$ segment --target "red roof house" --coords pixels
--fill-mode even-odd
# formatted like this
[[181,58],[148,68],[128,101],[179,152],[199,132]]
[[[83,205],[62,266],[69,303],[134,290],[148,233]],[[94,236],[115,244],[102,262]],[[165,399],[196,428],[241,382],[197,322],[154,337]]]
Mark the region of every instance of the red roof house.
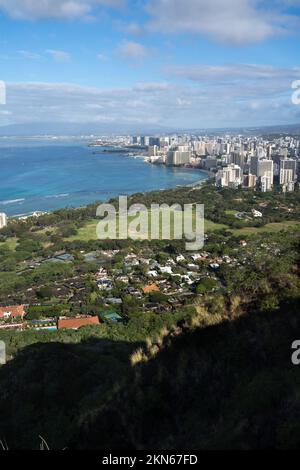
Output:
[[143,289],[142,289],[144,294],[148,294],[154,292],[159,292],[160,290],[160,288],[155,284],[150,284],[148,285],[143,287]]
[[59,329],[78,329],[84,326],[93,325],[100,325],[100,322],[98,317],[94,316],[95,317],[85,317],[71,318],[59,319],[57,323],[58,330]]
[[17,306],[12,306],[4,307],[0,307],[0,319],[9,319],[13,318],[14,319],[18,318],[22,318],[22,320],[26,313],[24,307],[24,305],[21,305]]

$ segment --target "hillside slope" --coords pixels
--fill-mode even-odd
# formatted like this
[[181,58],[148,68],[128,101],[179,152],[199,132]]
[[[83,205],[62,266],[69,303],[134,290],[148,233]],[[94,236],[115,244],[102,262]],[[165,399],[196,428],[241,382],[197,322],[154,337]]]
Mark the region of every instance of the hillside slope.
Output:
[[151,343],[145,351],[140,350],[132,357],[133,369],[125,384],[109,401],[86,416],[81,416],[81,429],[72,442],[70,447],[108,449],[112,448],[161,449],[200,449],[223,448],[255,449],[266,448],[297,448],[300,443],[300,397],[299,393],[300,379],[300,368],[291,364],[291,344],[300,334],[299,302],[296,298],[295,303],[283,305],[280,311],[265,313],[253,313],[233,321],[227,321],[209,326],[193,328],[186,325],[180,325],[155,344]]

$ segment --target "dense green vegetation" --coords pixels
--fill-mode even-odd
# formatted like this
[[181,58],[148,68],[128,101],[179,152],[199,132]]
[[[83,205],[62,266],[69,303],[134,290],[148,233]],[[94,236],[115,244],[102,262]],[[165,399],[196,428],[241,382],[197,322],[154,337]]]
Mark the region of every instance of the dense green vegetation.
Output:
[[[0,339],[6,343],[9,362],[0,369],[0,440],[5,438],[10,448],[38,448],[40,434],[52,448],[142,449],[279,448],[296,448],[300,445],[299,403],[300,368],[291,364],[291,344],[299,335],[299,193],[280,194],[215,188],[208,183],[200,189],[178,188],[174,190],[132,196],[130,203],[204,203],[208,222],[204,258],[196,264],[198,279],[189,289],[187,297],[171,308],[170,301],[179,292],[180,282],[166,273],[159,278],[169,284],[171,293],[151,292],[141,299],[127,292],[122,281],[116,281],[109,295],[122,299],[122,304],[112,307],[127,320],[123,323],[54,331],[0,331]],[[162,264],[184,252],[184,241],[103,241],[92,239],[96,204],[83,209],[60,211],[23,222],[13,222],[0,233],[0,304],[28,303],[27,321],[81,313],[99,314],[99,310],[107,309],[105,295],[97,287],[94,276],[100,265],[111,275],[126,276],[130,268],[123,263],[127,254],[137,254]],[[146,263],[132,269],[131,289],[139,289],[149,282]],[[121,250],[111,259],[85,260],[86,253],[114,249]],[[236,212],[250,213],[253,208],[264,213],[262,218],[236,219]],[[178,276],[187,273],[191,259],[178,262],[172,269]],[[61,252],[67,252],[72,257],[63,263],[50,261]],[[158,306],[164,309],[162,313],[153,310]]]
[[[100,249],[129,248],[133,245],[131,240],[99,241],[95,235],[95,216],[97,203],[81,209],[63,209],[39,218],[13,222],[0,231],[0,302],[5,302],[8,294],[12,296],[12,300],[26,302],[26,289],[34,285],[40,288],[56,279],[66,279],[76,274],[93,272],[97,268],[91,263],[82,263],[81,250],[90,251]],[[218,189],[206,182],[202,188],[178,188],[170,190],[135,195],[129,198],[129,204],[140,203],[150,207],[151,203],[168,204],[180,203],[185,204],[198,202],[205,205],[206,233],[231,232],[232,236],[243,237],[267,232],[274,233],[284,230],[299,230],[299,192],[283,194],[271,193],[262,193],[244,190]],[[74,256],[74,262],[64,265],[45,262],[61,250],[67,251]],[[252,209],[262,210],[263,218],[240,220],[235,217],[234,212],[248,212]],[[165,242],[145,242],[134,242],[134,247],[144,246],[148,245],[158,250],[164,250]],[[174,241],[174,245],[179,250],[183,243]],[[112,200],[117,206],[118,201]]]

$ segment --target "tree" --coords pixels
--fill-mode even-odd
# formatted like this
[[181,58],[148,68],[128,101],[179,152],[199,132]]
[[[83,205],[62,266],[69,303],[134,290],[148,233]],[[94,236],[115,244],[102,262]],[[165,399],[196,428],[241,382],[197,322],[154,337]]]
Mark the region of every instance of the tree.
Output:
[[52,288],[48,286],[44,286],[46,287],[43,287],[36,292],[37,297],[40,299],[45,300],[43,299],[47,300],[52,298],[54,294],[54,292]]
[[153,303],[165,303],[168,301],[168,297],[164,294],[160,292],[150,292],[148,296],[150,302]]
[[200,295],[201,293],[202,295],[212,291],[213,290],[218,286],[218,282],[214,279],[206,277],[207,278],[204,278],[197,284],[196,289],[196,293]]

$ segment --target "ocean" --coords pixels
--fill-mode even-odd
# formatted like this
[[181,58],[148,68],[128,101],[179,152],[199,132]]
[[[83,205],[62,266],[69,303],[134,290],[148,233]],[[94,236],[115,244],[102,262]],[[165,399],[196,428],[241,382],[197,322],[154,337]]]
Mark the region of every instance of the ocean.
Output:
[[4,212],[11,216],[27,214],[36,211],[52,211],[60,208],[85,206],[96,201],[105,201],[114,196],[170,188],[180,185],[187,185],[207,178],[207,173],[194,169],[172,168],[154,165],[144,162],[143,158],[128,157],[121,153],[109,153],[109,147],[107,153],[99,154],[93,153],[102,149],[88,148],[88,141],[68,140],[0,139],[0,212]]

